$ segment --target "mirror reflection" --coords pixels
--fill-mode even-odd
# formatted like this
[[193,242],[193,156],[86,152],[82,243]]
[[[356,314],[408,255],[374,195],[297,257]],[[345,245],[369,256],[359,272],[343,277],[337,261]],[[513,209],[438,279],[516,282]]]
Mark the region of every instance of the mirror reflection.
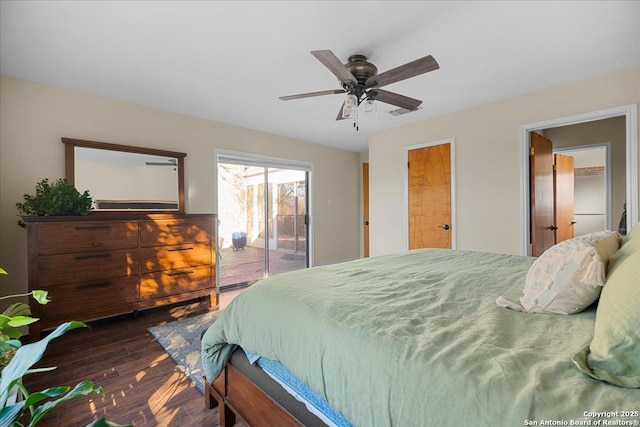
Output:
[[98,211],[121,210],[179,210],[178,167],[178,159],[173,157],[81,147],[75,146],[74,150],[75,164],[75,187],[89,190],[94,202],[94,209]]
[[94,201],[94,209],[98,211],[137,211],[158,212],[167,211],[181,213],[185,213],[184,180],[184,160],[186,153],[70,138],[62,137],[62,141],[65,145],[65,179],[78,188],[89,191]]

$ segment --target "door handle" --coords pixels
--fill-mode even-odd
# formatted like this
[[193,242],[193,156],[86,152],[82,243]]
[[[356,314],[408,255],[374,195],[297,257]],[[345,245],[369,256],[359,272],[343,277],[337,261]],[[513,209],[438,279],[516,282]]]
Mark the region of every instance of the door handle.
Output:
[[554,225],[552,225],[546,228],[549,229],[553,231],[557,230],[559,228]]
[[191,247],[179,247],[175,248],[172,248],[167,250],[168,252],[185,251],[193,250],[195,248]]
[[112,254],[108,253],[101,253],[99,254],[87,255],[83,255],[75,256],[75,259],[78,260],[84,260],[98,258],[110,258]]
[[571,225],[573,225],[577,223],[576,221],[571,221]]
[[450,228],[451,227],[447,224],[443,224],[445,225],[439,226],[438,227],[443,229],[445,230],[449,230]]

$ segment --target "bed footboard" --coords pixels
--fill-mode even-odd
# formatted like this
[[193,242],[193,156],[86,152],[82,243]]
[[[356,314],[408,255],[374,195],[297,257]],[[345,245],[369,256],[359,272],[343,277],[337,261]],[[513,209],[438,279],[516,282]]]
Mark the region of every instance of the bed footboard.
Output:
[[228,363],[218,378],[211,384],[205,380],[205,404],[209,409],[218,406],[220,423],[221,427],[232,427],[236,422],[236,414],[249,427],[271,426],[298,427],[303,425],[262,390],[232,365]]
[[225,371],[223,371],[213,384],[209,383],[204,376],[203,379],[205,386],[205,391],[204,395],[205,399],[205,405],[209,410],[217,406],[219,411],[219,422],[221,427],[233,427],[236,423],[236,415],[227,404],[225,400],[226,380],[225,375]]

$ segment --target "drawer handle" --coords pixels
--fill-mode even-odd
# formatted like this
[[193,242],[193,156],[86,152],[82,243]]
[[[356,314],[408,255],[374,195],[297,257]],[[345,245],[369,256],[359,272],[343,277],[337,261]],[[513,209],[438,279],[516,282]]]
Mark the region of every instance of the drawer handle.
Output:
[[168,276],[175,276],[192,274],[194,272],[191,270],[185,270],[187,271],[182,271],[167,273]]
[[105,229],[109,229],[112,227],[109,225],[96,225],[94,226],[76,226],[75,229],[78,230],[92,230]]
[[76,290],[90,289],[93,288],[99,288],[111,286],[113,284],[110,282],[98,282],[100,283],[85,284],[76,286]]
[[76,256],[75,259],[78,260],[82,260],[100,258],[107,258],[111,257],[111,254],[109,253],[104,253],[100,254],[88,255],[84,255]]
[[177,247],[179,248],[174,248],[168,249],[168,252],[185,251],[192,250],[195,248],[191,247]]

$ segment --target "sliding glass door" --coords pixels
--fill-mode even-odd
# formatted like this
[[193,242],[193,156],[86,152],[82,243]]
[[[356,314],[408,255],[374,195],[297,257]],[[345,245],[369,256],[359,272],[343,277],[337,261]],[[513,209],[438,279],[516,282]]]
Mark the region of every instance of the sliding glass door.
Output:
[[226,153],[217,155],[218,255],[218,286],[222,289],[249,285],[268,276],[308,267],[309,221],[308,210],[309,168],[296,164],[288,165],[286,161],[263,158],[253,156],[246,158],[240,155]]

